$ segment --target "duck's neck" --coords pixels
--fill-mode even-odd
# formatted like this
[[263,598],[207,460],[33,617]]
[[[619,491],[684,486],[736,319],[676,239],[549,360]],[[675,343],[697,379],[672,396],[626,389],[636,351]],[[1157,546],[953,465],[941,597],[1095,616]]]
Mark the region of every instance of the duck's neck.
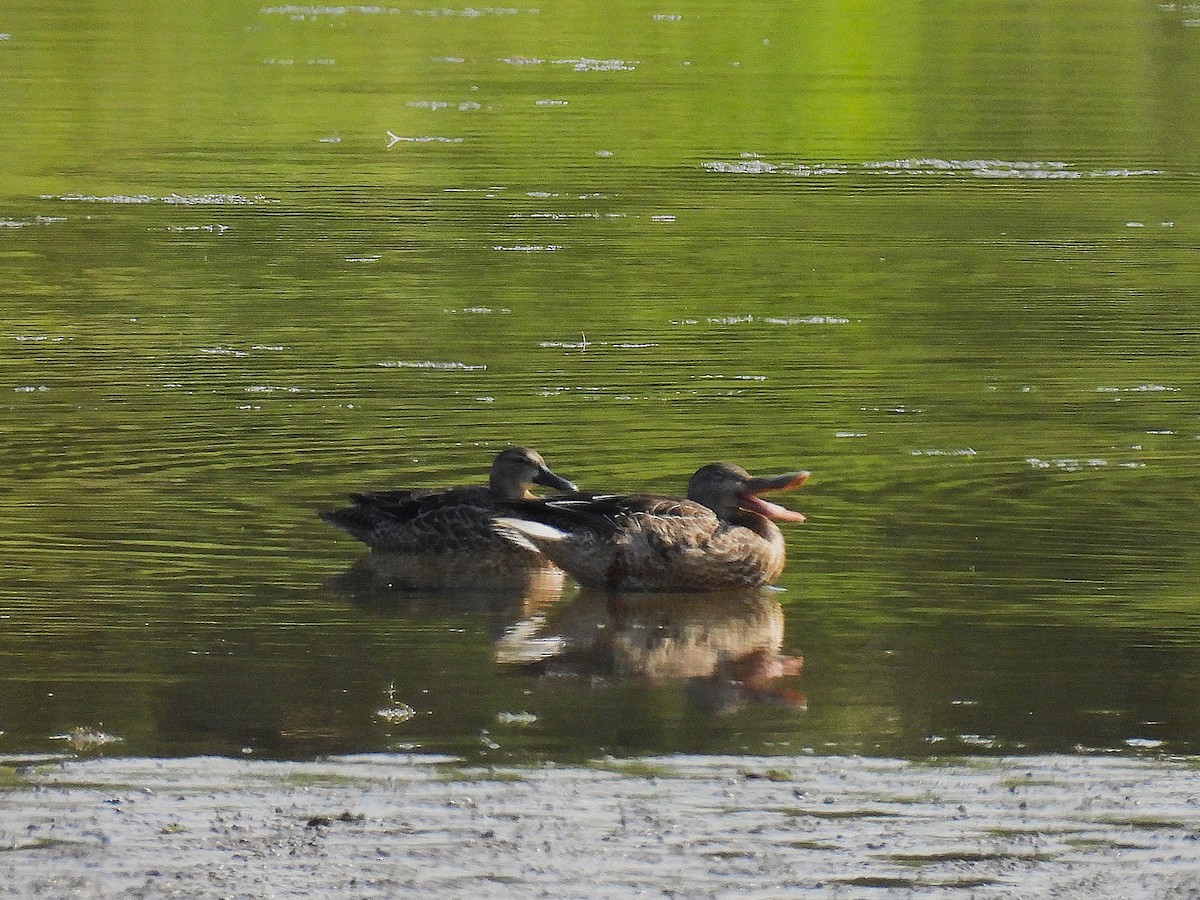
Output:
[[528,485],[520,484],[515,485],[502,479],[491,477],[489,481],[489,489],[494,498],[501,500],[517,500],[534,498],[534,496],[528,489]]
[[782,540],[782,532],[770,519],[757,513],[739,508],[725,519],[732,524],[747,528],[768,542],[773,543]]

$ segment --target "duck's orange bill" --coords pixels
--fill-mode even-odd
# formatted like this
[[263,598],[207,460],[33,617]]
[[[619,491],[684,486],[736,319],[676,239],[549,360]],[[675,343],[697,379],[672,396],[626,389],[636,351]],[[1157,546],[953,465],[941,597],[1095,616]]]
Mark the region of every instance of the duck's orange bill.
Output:
[[750,479],[749,490],[742,500],[744,507],[772,519],[789,522],[805,522],[805,516],[800,513],[762,499],[757,495],[770,492],[790,490],[800,487],[808,479],[810,472],[800,471],[777,476],[767,476]]

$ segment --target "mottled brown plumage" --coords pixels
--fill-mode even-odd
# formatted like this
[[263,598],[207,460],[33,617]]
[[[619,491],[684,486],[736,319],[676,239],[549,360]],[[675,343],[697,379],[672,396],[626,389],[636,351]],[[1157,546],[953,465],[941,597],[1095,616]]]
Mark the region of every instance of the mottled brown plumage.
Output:
[[763,500],[757,494],[798,487],[808,476],[807,471],[757,479],[735,464],[713,463],[698,470],[690,479],[687,499],[650,495],[605,495],[583,494],[545,500],[501,503],[504,513],[495,521],[512,541],[538,549],[582,584],[616,590],[694,592],[771,584],[782,573],[786,557],[783,535],[770,519],[800,522],[805,517]]
[[352,506],[318,513],[322,519],[350,533],[372,549],[365,565],[389,574],[389,579],[404,587],[474,587],[503,586],[526,575],[529,570],[552,565],[549,560],[498,536],[493,521],[499,502],[535,497],[529,490],[535,484],[573,492],[576,486],[550,471],[541,456],[529,448],[513,447],[502,451],[493,462],[488,486],[465,486],[440,489],[404,489],[351,494]]

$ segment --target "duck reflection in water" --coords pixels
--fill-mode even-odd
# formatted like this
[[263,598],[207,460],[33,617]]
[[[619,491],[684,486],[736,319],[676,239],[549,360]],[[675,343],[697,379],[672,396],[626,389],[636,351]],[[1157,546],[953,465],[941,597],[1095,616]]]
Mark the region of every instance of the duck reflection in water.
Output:
[[583,588],[570,602],[550,608],[548,615],[532,617],[514,626],[497,644],[497,660],[517,672],[553,677],[574,676],[644,680],[653,683],[686,680],[688,695],[696,707],[707,712],[731,712],[750,702],[765,702],[806,710],[806,697],[783,679],[800,674],[802,658],[782,655],[784,613],[773,589],[765,588],[698,594],[613,593]]
[[513,591],[543,590],[550,581],[562,585],[562,572],[545,555],[502,538],[493,523],[500,502],[536,499],[530,488],[537,484],[561,491],[576,491],[575,485],[551,471],[540,454],[528,448],[511,446],[498,454],[492,465],[488,485],[450,487],[442,489],[415,488],[351,494],[352,506],[319,512],[320,518],[351,534],[371,549],[346,575],[363,583],[402,589],[453,589]]
[[446,620],[461,617],[482,617],[493,641],[500,640],[515,623],[528,619],[561,598],[564,586],[564,574],[555,568],[541,567],[530,569],[519,585],[511,579],[506,587],[398,589],[387,578],[357,563],[347,571],[327,580],[324,587],[369,615],[387,619],[426,618]]

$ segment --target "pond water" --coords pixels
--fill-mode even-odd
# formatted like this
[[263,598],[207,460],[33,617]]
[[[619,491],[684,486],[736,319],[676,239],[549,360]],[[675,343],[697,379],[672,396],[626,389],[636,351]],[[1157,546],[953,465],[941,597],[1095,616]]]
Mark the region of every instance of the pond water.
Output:
[[[88,6],[56,0],[7,8],[0,19],[0,111],[7,157],[0,173],[0,470],[6,504],[0,527],[0,750],[309,757],[328,752],[417,749],[507,760],[692,752],[927,754],[1072,751],[1200,753],[1200,109],[1200,14],[1193,5],[1099,1],[1065,4],[551,2],[512,8],[405,3],[353,6],[141,3]],[[475,596],[359,590],[338,579],[361,547],[315,517],[353,490],[480,481],[499,447],[536,446],[557,471],[588,489],[679,493],[698,465],[725,458],[762,474],[809,468],[811,482],[785,501],[810,520],[786,527],[790,562],[777,590],[720,605],[660,598],[626,606],[578,592]],[[711,670],[727,648],[752,646],[805,664],[753,690]],[[544,659],[599,626],[618,638],[568,659]]]

